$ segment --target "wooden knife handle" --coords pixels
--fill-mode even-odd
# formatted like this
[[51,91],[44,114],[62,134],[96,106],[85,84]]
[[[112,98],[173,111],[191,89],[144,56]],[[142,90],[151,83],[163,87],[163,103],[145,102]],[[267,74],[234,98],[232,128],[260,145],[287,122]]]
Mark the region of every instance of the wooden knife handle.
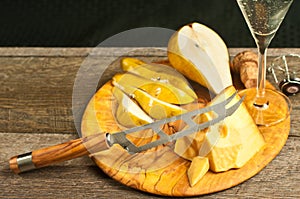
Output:
[[27,171],[46,166],[56,163],[72,159],[86,155],[104,150],[109,149],[109,144],[108,146],[106,139],[107,135],[105,132],[100,134],[96,134],[88,137],[72,140],[68,142],[48,147],[40,149],[27,153],[15,156],[10,158],[9,162],[10,168],[13,172],[17,174],[22,172]]

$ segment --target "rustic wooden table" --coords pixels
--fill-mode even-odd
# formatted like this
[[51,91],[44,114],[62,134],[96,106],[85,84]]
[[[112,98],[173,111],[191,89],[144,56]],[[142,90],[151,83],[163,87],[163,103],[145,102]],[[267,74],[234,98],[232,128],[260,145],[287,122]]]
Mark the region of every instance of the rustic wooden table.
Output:
[[[105,67],[125,53],[139,57],[146,57],[154,60],[165,58],[165,51],[152,49],[114,48],[100,48],[92,52],[90,48],[0,48],[0,183],[0,198],[143,198],[153,198],[160,197],[129,188],[111,179],[105,174],[87,157],[83,157],[19,175],[13,174],[7,167],[7,162],[10,157],[17,154],[64,142],[78,137],[75,127],[72,112],[72,91],[77,72],[89,53],[101,58],[99,63],[100,67]],[[290,97],[294,108],[291,115],[291,129],[288,140],[280,153],[270,164],[254,177],[239,185],[230,189],[209,195],[204,196],[204,198],[300,198],[300,127],[298,123],[300,116],[300,95]],[[300,49],[270,49],[268,54],[270,58],[287,53],[300,53]],[[246,49],[229,49],[231,56]]]

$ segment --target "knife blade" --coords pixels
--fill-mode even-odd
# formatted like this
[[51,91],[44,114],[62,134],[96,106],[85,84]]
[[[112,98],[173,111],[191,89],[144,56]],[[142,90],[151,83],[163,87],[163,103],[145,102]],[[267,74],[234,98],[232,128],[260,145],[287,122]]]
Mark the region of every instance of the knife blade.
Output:
[[[230,103],[238,93],[235,93],[228,98],[220,103],[191,111],[180,115],[168,118],[151,123],[141,126],[134,127],[120,132],[111,134],[107,134],[107,141],[110,146],[114,144],[119,144],[130,153],[136,153],[141,152],[166,143],[171,142],[177,139],[202,130],[223,120],[227,117],[233,114],[243,101],[245,97],[243,97],[237,102],[229,108],[226,108],[226,105]],[[147,129],[151,129],[159,135],[159,139],[141,146],[137,146],[126,137],[126,135],[144,130]],[[188,128],[175,133],[171,135],[166,134],[162,129],[161,126],[167,123],[178,121],[178,120],[182,120],[186,123]],[[197,124],[192,118],[198,115],[212,111],[215,112],[218,116],[211,120],[203,123]]]

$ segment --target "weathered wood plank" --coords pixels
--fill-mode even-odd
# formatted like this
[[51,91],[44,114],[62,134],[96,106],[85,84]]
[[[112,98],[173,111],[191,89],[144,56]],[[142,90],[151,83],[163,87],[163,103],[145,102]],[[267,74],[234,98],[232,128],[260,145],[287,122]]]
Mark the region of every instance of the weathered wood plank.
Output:
[[0,120],[1,132],[49,132],[68,132],[74,130],[71,110],[72,90],[77,69],[82,60],[77,58],[12,58],[2,57],[0,60],[0,73],[5,77],[0,80],[1,85],[0,90],[0,111],[2,116]]
[[293,110],[292,109],[291,116],[291,128],[289,136],[291,137],[295,136],[296,137],[300,137],[300,128],[299,124],[300,118],[300,113],[299,115],[300,109],[298,108]]
[[85,57],[90,55],[95,56],[117,57],[125,55],[132,56],[165,56],[166,48],[160,48],[162,47],[157,48],[147,47],[126,48],[124,47],[120,48],[116,47],[106,47],[84,48],[32,48],[0,48],[0,57]]
[[[19,153],[63,142],[77,137],[77,135],[47,134],[22,134],[0,133],[1,147],[0,159],[1,161],[0,180],[1,184],[0,189],[0,198],[92,198],[128,198],[153,198],[154,196],[131,189],[111,179],[102,172],[88,157],[84,157],[58,164],[34,171],[18,175],[14,174],[8,170],[3,168],[4,162],[10,157]],[[287,141],[280,154],[264,169],[254,177],[243,183],[235,187],[221,192],[206,196],[203,198],[296,198],[300,196],[300,187],[298,186],[300,182],[300,138],[291,137]]]
[[[153,51],[153,47],[149,48],[150,47],[128,48],[119,48],[115,47],[109,48],[105,47],[91,48],[58,48],[30,47],[24,48],[26,47],[9,47],[7,48],[0,48],[0,57],[85,57],[89,55],[89,54],[105,56],[121,56],[126,53],[130,52],[134,55],[146,55],[145,51]],[[300,54],[300,48],[268,48],[268,56],[279,56],[283,54],[292,54],[290,53]],[[247,49],[248,50],[256,51],[255,47],[251,48],[230,48],[229,53],[231,56],[237,54],[237,53]],[[167,49],[163,47],[155,49],[159,49],[159,52],[151,53],[150,56],[154,55],[157,56],[165,56],[163,52]]]

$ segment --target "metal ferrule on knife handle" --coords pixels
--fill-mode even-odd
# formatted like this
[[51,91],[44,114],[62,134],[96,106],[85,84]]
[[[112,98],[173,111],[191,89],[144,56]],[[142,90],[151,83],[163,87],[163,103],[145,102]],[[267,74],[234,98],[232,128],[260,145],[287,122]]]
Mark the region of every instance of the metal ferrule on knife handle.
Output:
[[36,167],[32,161],[32,152],[30,152],[28,153],[22,154],[11,158],[9,162],[10,166],[10,169],[14,171],[15,173],[19,173],[35,169]]

